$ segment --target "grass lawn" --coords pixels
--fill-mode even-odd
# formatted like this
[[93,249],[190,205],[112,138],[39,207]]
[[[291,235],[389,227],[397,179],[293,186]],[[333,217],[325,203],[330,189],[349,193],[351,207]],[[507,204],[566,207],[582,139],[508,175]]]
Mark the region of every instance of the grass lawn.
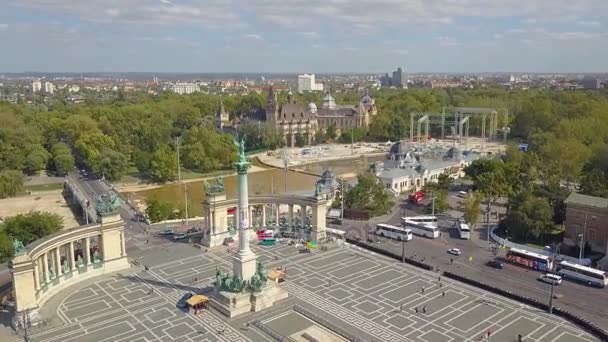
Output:
[[28,185],[24,186],[24,191],[28,191],[33,192],[38,191],[42,191],[59,190],[63,189],[64,183],[62,182],[60,183],[41,184],[35,185]]

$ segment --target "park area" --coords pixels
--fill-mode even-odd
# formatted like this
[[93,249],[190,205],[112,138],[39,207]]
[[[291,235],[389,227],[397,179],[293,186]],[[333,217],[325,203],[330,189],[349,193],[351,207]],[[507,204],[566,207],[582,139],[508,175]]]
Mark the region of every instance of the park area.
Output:
[[0,199],[0,217],[2,219],[20,214],[25,214],[33,211],[48,212],[59,215],[63,220],[63,228],[71,228],[79,225],[73,213],[62,195],[61,190],[34,192],[31,194],[12,198]]

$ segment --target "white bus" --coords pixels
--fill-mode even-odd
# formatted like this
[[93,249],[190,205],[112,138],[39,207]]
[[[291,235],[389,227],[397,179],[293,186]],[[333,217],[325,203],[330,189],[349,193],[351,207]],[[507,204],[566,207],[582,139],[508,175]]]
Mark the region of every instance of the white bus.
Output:
[[438,221],[436,216],[404,216],[406,217],[402,217],[402,222],[409,221],[419,223],[431,224],[435,226],[437,226]]
[[553,264],[549,257],[545,255],[543,255],[525,250],[514,248],[510,248],[506,254],[505,259],[510,262],[528,267],[541,271],[546,272],[553,268]]
[[403,241],[407,241],[412,240],[413,236],[412,235],[412,231],[409,229],[390,225],[386,224],[376,224],[376,234],[381,236]]
[[439,237],[439,230],[437,226],[431,223],[421,223],[413,221],[405,220],[404,219],[403,226],[408,229],[411,229],[412,233],[430,238],[435,238]]
[[602,287],[608,286],[608,275],[606,272],[593,268],[580,265],[566,261],[559,262],[558,273],[564,278],[568,278],[584,282],[591,285]]
[[470,239],[470,228],[467,224],[462,221],[458,221],[457,223],[457,227],[458,233],[460,239]]

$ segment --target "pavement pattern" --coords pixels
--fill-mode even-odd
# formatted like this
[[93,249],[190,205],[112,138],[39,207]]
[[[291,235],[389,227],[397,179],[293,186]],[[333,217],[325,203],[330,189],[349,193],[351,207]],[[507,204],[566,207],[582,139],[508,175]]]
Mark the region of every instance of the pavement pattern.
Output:
[[[93,284],[74,290],[59,305],[57,313],[64,325],[36,331],[30,337],[30,341],[51,342],[125,341],[134,342],[173,341],[274,341],[268,330],[282,337],[315,326],[325,329],[346,331],[364,341],[423,341],[428,342],[477,341],[490,330],[492,334],[490,341],[503,342],[517,341],[517,334],[522,334],[525,341],[581,342],[597,340],[577,327],[561,319],[524,305],[448,279],[439,279],[436,273],[428,272],[346,245],[312,253],[300,253],[294,246],[253,247],[260,260],[270,266],[282,266],[287,269],[288,279],[283,285],[287,287],[290,298],[269,309],[256,314],[252,313],[230,320],[213,310],[205,311],[196,316],[175,306],[185,292],[200,292],[214,280],[217,266],[226,271],[231,269],[232,261],[229,252],[222,247],[205,253],[184,244],[162,248],[164,256],[140,260],[150,266],[149,272],[142,270],[101,278]],[[305,318],[293,310],[299,306],[313,315]],[[15,336],[8,341],[22,341]]]

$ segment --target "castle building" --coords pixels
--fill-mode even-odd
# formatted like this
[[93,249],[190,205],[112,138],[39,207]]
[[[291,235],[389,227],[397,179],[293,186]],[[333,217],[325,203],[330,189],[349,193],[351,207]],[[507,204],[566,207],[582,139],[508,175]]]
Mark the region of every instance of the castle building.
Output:
[[225,126],[229,126],[230,124],[229,115],[225,110],[223,105],[223,101],[221,101],[220,104],[220,108],[217,110],[215,118],[215,125],[217,130],[221,132],[224,128]]
[[286,103],[279,104],[277,95],[271,86],[269,90],[265,106],[251,112],[246,116],[248,120],[272,122],[278,130],[282,133],[285,144],[292,147],[296,145],[297,136],[301,137],[306,145],[313,144],[318,129],[325,130],[332,125],[338,135],[342,130],[360,127],[366,128],[377,113],[375,102],[366,90],[358,105],[337,105],[330,92],[326,92],[320,109],[313,101],[306,106],[299,103],[293,98],[293,94],[289,91]]

